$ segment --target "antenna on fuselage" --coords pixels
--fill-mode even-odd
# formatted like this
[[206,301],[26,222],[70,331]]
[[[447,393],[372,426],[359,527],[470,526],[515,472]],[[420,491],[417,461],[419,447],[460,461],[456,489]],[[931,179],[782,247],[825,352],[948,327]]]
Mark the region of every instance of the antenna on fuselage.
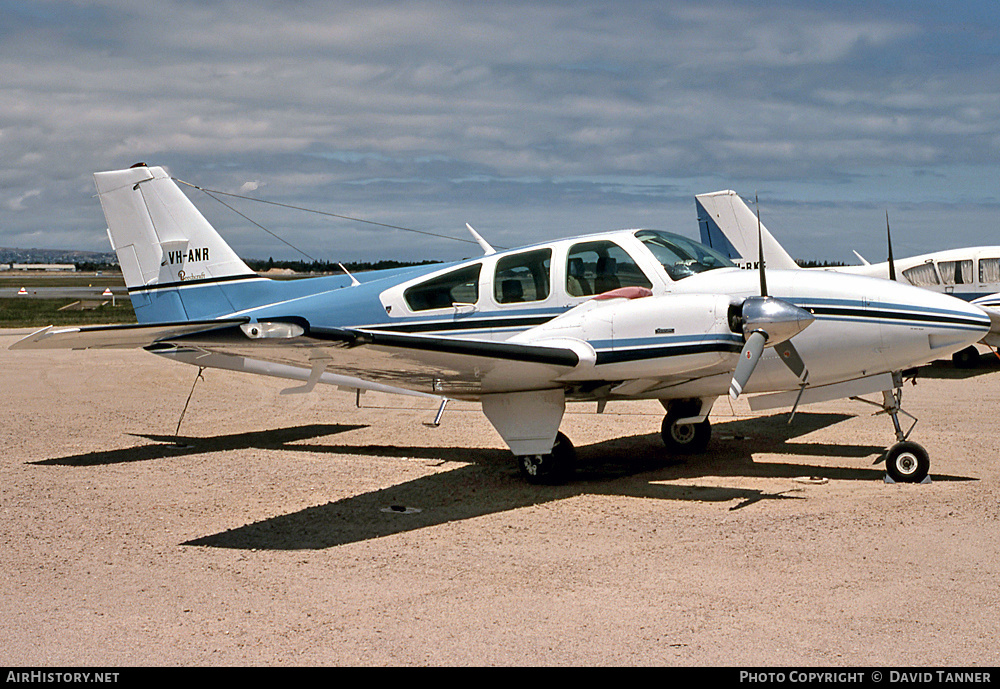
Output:
[[484,255],[490,255],[496,253],[495,249],[490,244],[468,223],[466,223],[466,227],[476,241],[484,250]]
[[357,286],[361,284],[344,266],[343,264],[338,262],[338,265],[343,271],[351,280],[351,286]]

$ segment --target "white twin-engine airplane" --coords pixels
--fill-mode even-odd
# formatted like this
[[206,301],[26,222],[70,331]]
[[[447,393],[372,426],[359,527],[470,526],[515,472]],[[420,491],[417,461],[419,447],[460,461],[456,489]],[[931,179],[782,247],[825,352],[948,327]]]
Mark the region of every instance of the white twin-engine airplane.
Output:
[[921,482],[929,471],[928,453],[899,428],[902,371],[944,356],[979,340],[989,328],[989,317],[959,299],[884,280],[832,273],[740,270],[715,250],[672,233],[650,230],[624,230],[559,240],[497,253],[482,239],[485,255],[445,265],[277,282],[256,275],[226,244],[162,168],[139,166],[95,175],[97,190],[139,323],[134,325],[44,329],[14,344],[11,349],[142,347],[153,353],[186,363],[299,380],[289,391],[309,391],[318,383],[481,402],[486,416],[517,458],[521,474],[532,483],[567,481],[574,465],[574,448],[559,429],[567,400],[596,402],[600,411],[609,400],[658,399],[666,410],[661,437],[673,452],[704,451],[710,435],[709,412],[719,396],[764,393],[749,400],[755,410],[882,392],[882,409],[892,417],[898,441],[886,453],[888,475],[898,481]]
[[[980,246],[945,250],[901,259],[892,259],[891,240],[887,237],[890,260],[872,265],[855,251],[862,265],[815,268],[809,270],[823,270],[895,280],[899,279],[921,288],[958,297],[984,309],[993,320],[991,331],[981,341],[988,346],[1000,348],[1000,262],[1000,246]],[[695,195],[701,241],[744,268],[755,269],[759,263],[758,244],[762,245],[768,268],[792,270],[800,267],[761,223],[759,219],[734,190]],[[954,353],[953,358],[957,365],[966,366],[979,359],[979,354],[974,345]]]

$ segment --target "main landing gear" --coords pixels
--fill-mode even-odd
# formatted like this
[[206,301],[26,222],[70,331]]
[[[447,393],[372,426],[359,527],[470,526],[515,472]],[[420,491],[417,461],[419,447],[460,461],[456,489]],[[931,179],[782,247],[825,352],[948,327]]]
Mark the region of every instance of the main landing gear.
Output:
[[668,450],[677,454],[699,454],[705,451],[711,436],[711,426],[708,418],[696,423],[689,422],[683,423],[678,423],[678,419],[682,418],[678,412],[668,412],[664,418],[661,427],[661,437]]
[[575,451],[571,442],[563,433],[558,432],[552,451],[545,454],[523,455],[516,457],[520,473],[524,479],[530,483],[551,485],[565,483],[574,472],[576,460]]
[[979,362],[980,358],[980,354],[978,350],[973,344],[951,355],[954,367],[965,369],[974,368]]
[[661,424],[661,437],[664,444],[672,454],[699,454],[705,451],[711,436],[711,426],[707,415],[711,408],[711,401],[693,400],[676,400],[664,403],[667,412]]

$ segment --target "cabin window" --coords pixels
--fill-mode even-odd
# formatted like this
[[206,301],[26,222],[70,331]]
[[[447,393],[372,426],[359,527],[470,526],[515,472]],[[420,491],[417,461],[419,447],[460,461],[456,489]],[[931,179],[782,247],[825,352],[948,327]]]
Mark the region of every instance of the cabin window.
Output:
[[574,244],[568,255],[566,289],[571,296],[587,296],[600,294],[621,287],[636,286],[651,288],[652,284],[647,277],[627,252],[615,243],[607,240],[602,240]]
[[932,285],[938,285],[939,281],[933,264],[929,262],[903,270],[902,274],[912,285],[920,287]]
[[501,304],[541,301],[549,297],[550,287],[550,279],[551,249],[542,249],[505,257],[498,260],[495,271],[494,294],[496,301]]
[[982,283],[995,283],[1000,282],[1000,258],[987,258],[979,260],[979,281]]
[[481,265],[479,263],[445,274],[409,288],[404,293],[404,297],[410,309],[414,311],[419,311],[451,307],[457,303],[475,304],[478,300],[478,285]]
[[973,281],[973,261],[971,260],[953,261],[942,261],[938,263],[942,281],[947,285],[956,285],[971,284]]

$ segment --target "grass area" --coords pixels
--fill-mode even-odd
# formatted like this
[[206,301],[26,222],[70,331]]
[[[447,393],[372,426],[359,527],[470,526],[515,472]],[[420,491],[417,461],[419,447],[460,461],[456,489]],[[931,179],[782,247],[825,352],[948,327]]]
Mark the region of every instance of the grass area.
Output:
[[110,304],[87,310],[58,310],[77,300],[71,299],[44,299],[13,298],[0,300],[0,328],[22,328],[35,327],[39,328],[49,325],[89,325],[119,323],[135,323],[136,319],[131,303],[128,299],[119,299],[113,308]]
[[[0,328],[39,328],[47,326],[90,325],[120,323],[135,323],[136,319],[130,300],[126,297],[118,297],[113,308],[109,300],[107,305],[85,310],[59,309],[75,302],[77,298],[64,298],[44,299],[15,297],[11,298],[0,298]],[[6,272],[0,273],[0,287],[11,288],[61,287],[66,288],[90,287],[101,288],[120,288],[125,286],[121,273],[109,273],[98,275],[91,273],[70,273],[66,274]]]

